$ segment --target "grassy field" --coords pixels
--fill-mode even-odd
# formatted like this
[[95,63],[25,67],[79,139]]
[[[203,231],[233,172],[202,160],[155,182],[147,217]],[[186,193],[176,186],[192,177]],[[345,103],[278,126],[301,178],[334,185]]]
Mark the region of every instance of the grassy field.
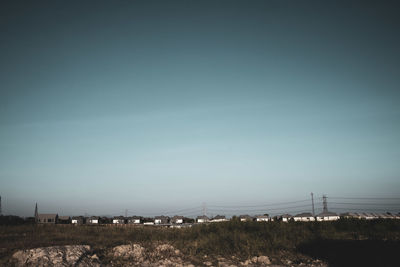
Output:
[[85,244],[91,245],[101,258],[110,247],[131,242],[138,243],[148,247],[160,242],[169,243],[179,249],[187,256],[218,255],[229,256],[234,255],[241,258],[245,258],[255,255],[272,255],[284,251],[307,254],[313,257],[321,257],[330,260],[331,254],[318,250],[325,246],[327,250],[334,250],[335,246],[342,247],[350,246],[357,250],[357,244],[363,246],[370,244],[365,249],[381,244],[380,248],[388,245],[387,251],[400,249],[400,220],[375,220],[371,221],[359,220],[341,220],[333,222],[311,222],[307,223],[295,222],[286,223],[278,222],[242,222],[234,220],[229,222],[207,224],[178,229],[174,228],[163,228],[148,226],[101,226],[43,225],[0,226],[0,265],[6,261],[15,250],[22,249],[56,245]]

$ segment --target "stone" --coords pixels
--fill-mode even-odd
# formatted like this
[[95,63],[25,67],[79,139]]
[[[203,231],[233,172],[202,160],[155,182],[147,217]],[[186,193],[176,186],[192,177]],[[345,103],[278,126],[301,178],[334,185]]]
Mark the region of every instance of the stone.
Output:
[[117,246],[112,249],[114,258],[115,257],[120,257],[126,259],[132,259],[136,261],[137,262],[141,262],[143,261],[145,249],[141,246],[137,244],[129,244],[127,245],[123,245]]
[[12,264],[15,266],[58,266],[70,266],[91,267],[100,266],[100,261],[96,255],[90,255],[91,251],[90,246],[86,245],[69,245],[65,246],[58,246],[38,248],[31,249],[25,250],[20,250],[14,253],[11,259]]
[[251,259],[250,261],[249,259],[241,263],[243,266],[247,266],[253,263]]
[[234,265],[227,261],[219,261],[218,264],[219,267],[236,267],[236,265]]
[[162,258],[166,258],[175,257],[181,254],[181,252],[177,249],[175,249],[172,245],[168,244],[160,244],[155,248],[153,254],[152,252],[151,258],[156,259]]
[[257,263],[263,264],[266,265],[271,264],[271,262],[269,258],[267,257],[269,256],[261,256],[257,257]]

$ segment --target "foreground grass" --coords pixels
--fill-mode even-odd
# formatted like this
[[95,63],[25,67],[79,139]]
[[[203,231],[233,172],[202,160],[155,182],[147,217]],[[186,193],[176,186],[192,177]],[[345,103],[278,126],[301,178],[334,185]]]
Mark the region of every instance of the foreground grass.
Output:
[[296,251],[305,244],[311,243],[323,240],[370,240],[400,242],[400,220],[375,220],[371,221],[359,220],[340,220],[333,222],[315,222],[309,223],[293,222],[289,223],[275,222],[265,222],[267,223],[233,221],[194,226],[189,228],[176,229],[138,226],[133,227],[99,226],[47,225],[0,226],[0,264],[16,250],[57,245],[86,244],[91,245],[98,254],[103,255],[104,251],[114,246],[131,242],[139,243],[148,247],[160,242],[170,243],[188,256],[217,255],[235,255],[242,258],[246,258],[255,255],[262,255],[274,253],[281,251]]

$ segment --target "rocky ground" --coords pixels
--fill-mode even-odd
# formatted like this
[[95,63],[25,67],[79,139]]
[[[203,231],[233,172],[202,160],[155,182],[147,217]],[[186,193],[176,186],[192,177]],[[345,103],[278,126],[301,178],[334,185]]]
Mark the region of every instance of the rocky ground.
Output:
[[204,266],[234,267],[238,266],[328,266],[319,260],[314,260],[307,258],[292,260],[281,258],[277,259],[276,256],[271,258],[265,255],[259,255],[251,257],[248,259],[240,259],[234,256],[228,258],[219,256],[216,257],[204,256],[200,258],[188,258],[179,251],[169,244],[158,244],[151,248],[146,248],[138,244],[127,244],[114,247],[110,249],[106,250],[105,254],[100,257],[96,255],[89,245],[82,245],[58,246],[21,250],[15,252],[9,262],[9,266],[75,266],[79,267],[116,266],[140,266],[149,267],[162,266],[166,267],[175,266],[185,267]]
[[90,246],[84,245],[72,245],[70,246],[57,246],[31,249],[27,250],[20,250],[14,253],[10,261],[10,265],[19,266],[75,266],[79,267],[90,266],[100,266],[100,262],[98,256],[91,253],[91,249]]

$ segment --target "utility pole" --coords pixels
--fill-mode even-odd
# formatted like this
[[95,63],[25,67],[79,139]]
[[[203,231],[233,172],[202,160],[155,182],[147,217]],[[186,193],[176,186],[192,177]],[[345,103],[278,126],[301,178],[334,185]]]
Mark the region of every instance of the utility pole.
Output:
[[1,195],[0,197],[0,215],[2,215],[2,211],[1,200]]
[[36,201],[35,210],[34,216],[35,218],[35,222],[38,222],[38,216],[39,218],[38,213],[38,208],[37,203]]
[[127,217],[128,211],[128,209],[125,209],[125,217]]
[[323,195],[323,212],[328,212],[327,202],[327,198],[326,195]]
[[313,197],[313,193],[311,192],[312,207],[312,212],[313,216],[315,216],[314,201]]

